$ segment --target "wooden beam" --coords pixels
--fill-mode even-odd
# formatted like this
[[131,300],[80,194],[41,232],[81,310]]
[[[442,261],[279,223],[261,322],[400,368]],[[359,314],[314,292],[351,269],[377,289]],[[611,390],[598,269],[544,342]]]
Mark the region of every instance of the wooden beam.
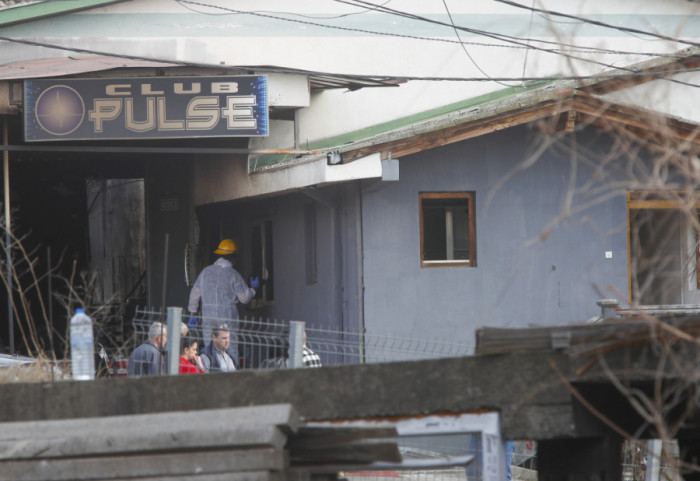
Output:
[[573,107],[576,111],[589,117],[589,122],[608,127],[612,124],[618,124],[634,128],[648,133],[647,138],[658,143],[663,139],[671,139],[677,143],[682,142],[695,146],[700,146],[700,126],[641,109],[615,104],[593,96],[578,96],[574,98]]
[[496,112],[491,116],[428,132],[419,133],[411,137],[388,141],[375,145],[343,153],[343,157],[347,162],[377,152],[391,153],[392,157],[397,158],[418,152],[465,140],[508,128],[554,116],[571,108],[571,99],[565,98],[563,99],[552,99],[522,108],[500,113]]

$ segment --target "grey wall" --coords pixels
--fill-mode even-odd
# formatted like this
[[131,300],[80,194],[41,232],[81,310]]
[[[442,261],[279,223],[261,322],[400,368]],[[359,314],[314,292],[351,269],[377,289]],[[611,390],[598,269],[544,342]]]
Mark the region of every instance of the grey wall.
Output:
[[[579,187],[591,178],[591,168],[581,155],[574,167],[569,160],[547,152],[528,168],[514,173],[513,169],[526,158],[535,138],[535,132],[524,127],[511,129],[400,159],[400,180],[377,191],[367,192],[363,198],[365,321],[368,330],[473,342],[475,329],[481,326],[521,326],[585,321],[600,312],[595,303],[600,297],[617,297],[609,289],[610,284],[627,294],[626,200],[623,193],[611,199],[597,201],[591,194],[593,187],[609,180],[604,177],[575,197],[573,206],[594,200],[590,208],[549,224],[561,214],[570,181]],[[420,268],[419,209],[418,196],[421,191],[476,191],[477,267]],[[582,135],[581,140],[595,144],[601,141]],[[605,251],[613,251],[612,259],[605,259]]]
[[[242,307],[241,316],[282,320],[301,320],[311,327],[337,330],[345,327],[356,330],[359,309],[357,245],[359,221],[356,217],[360,205],[357,185],[345,185],[299,193],[289,194],[273,198],[223,203],[199,208],[198,216],[203,235],[200,247],[205,266],[209,261],[208,255],[220,238],[230,237],[239,243],[241,253],[235,267],[247,279],[250,272],[250,240],[251,226],[260,220],[271,219],[273,228],[274,288],[275,295],[274,302],[264,307],[253,309]],[[315,235],[316,255],[316,281],[308,284],[306,273],[306,242],[304,213],[307,206],[312,206],[316,219]],[[221,234],[210,234],[208,240],[204,234],[213,230]]]

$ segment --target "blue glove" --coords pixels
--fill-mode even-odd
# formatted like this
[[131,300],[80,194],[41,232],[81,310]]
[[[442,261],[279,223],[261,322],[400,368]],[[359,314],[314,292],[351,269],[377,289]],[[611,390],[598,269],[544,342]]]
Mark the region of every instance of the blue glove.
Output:
[[255,289],[258,289],[260,286],[260,282],[259,277],[255,277],[254,279],[251,275],[250,280],[250,286]]
[[198,321],[197,317],[195,316],[191,316],[188,321],[188,326],[190,329],[194,329],[197,327]]

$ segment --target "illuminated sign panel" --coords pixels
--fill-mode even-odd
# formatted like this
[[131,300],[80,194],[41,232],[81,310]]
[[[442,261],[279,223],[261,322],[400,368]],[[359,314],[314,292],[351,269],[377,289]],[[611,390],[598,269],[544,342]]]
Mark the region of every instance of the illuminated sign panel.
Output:
[[267,80],[265,76],[236,76],[232,77],[159,77],[153,78],[28,80],[24,82],[24,124],[26,141],[87,140],[106,139],[140,139],[249,136],[268,136]]

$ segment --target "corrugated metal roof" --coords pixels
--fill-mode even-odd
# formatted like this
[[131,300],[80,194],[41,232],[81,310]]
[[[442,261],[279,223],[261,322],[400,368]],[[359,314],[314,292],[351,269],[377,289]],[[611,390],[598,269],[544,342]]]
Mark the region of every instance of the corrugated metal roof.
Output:
[[343,88],[351,90],[357,90],[361,88],[395,86],[404,81],[375,79],[363,77],[337,75],[319,74],[302,70],[268,66],[255,66],[235,67],[200,65],[182,62],[129,58],[105,55],[88,55],[25,61],[12,63],[0,66],[0,80],[13,80],[57,77],[109,70],[120,68],[154,68],[181,67],[202,68],[215,70],[220,73],[241,74],[249,74],[253,71],[257,74],[274,73],[304,75],[309,77],[312,90]]

